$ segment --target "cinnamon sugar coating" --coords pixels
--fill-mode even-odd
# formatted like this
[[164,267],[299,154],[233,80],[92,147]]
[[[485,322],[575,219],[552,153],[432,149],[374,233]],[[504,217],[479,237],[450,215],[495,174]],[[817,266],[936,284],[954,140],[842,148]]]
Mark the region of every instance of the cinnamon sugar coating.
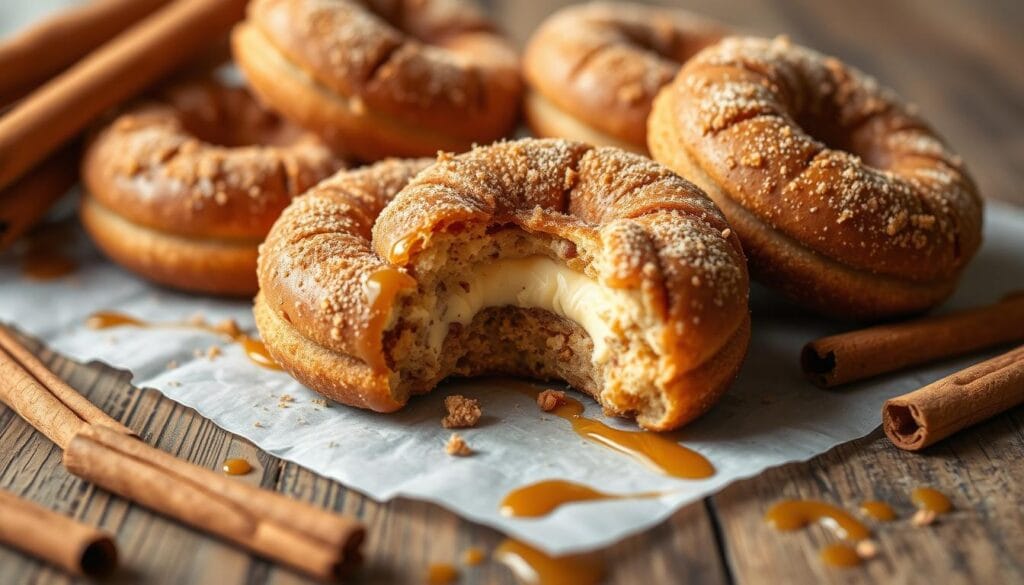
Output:
[[340,151],[374,161],[389,156],[431,156],[440,149],[465,150],[476,142],[488,142],[507,134],[515,123],[521,88],[516,53],[470,0],[335,1],[301,0],[255,0],[248,6],[248,18],[234,33],[233,46],[237,61],[260,96],[287,117],[317,133]]
[[[557,11],[544,21],[530,39],[524,53],[524,76],[531,88],[563,112],[590,127],[642,150],[646,148],[646,122],[654,97],[660,88],[672,81],[682,64],[701,49],[721,38],[726,30],[723,26],[685,11],[623,2],[594,2],[570,6]],[[527,118],[537,136],[555,136],[544,132],[543,113],[533,113],[527,103]]]
[[[431,165],[423,161],[390,161],[355,171],[342,172],[300,197],[282,214],[261,250],[259,274],[262,289],[256,303],[257,323],[271,353],[300,380],[340,402],[385,411],[399,409],[412,394],[428,391],[446,376],[499,372],[565,379],[594,396],[610,411],[637,417],[650,428],[671,428],[692,419],[709,408],[728,384],[742,359],[749,333],[747,274],[739,242],[718,210],[697,187],[649,159],[612,148],[552,139],[529,139],[480,147],[458,156],[442,155]],[[625,344],[619,353],[595,351],[595,341],[575,323],[545,310],[487,305],[469,321],[437,325],[453,294],[472,294],[475,271],[496,261],[541,258],[601,285],[606,296],[628,300],[627,314],[609,315],[611,342]],[[430,344],[436,326],[440,326],[444,349]],[[631,352],[638,356],[632,363],[618,362]]]
[[131,107],[99,131],[87,146],[82,163],[82,178],[87,191],[82,210],[84,225],[103,250],[123,265],[155,281],[190,290],[231,294],[251,294],[255,289],[255,249],[281,211],[298,195],[345,164],[318,140],[260,107],[244,89],[226,87],[214,81],[193,81],[171,87],[155,97]]
[[[734,37],[708,48],[687,63],[673,83],[660,93],[650,120],[649,147],[657,159],[696,181],[719,203],[749,249],[753,273],[818,310],[858,317],[876,317],[924,309],[944,299],[981,242],[981,200],[961,159],[951,151],[910,106],[868,76],[832,58],[792,44],[787,40]],[[850,288],[859,285],[866,290],[861,301],[851,298]]]

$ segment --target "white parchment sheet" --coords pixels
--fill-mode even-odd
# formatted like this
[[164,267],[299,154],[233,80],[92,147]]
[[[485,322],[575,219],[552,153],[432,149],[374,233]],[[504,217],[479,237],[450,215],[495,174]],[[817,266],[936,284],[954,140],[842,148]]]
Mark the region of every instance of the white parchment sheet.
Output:
[[[230,317],[251,330],[253,321],[248,302],[205,299],[154,287],[104,260],[80,234],[74,245],[82,267],[74,274],[48,283],[25,279],[12,252],[0,256],[0,319],[44,340],[58,351],[81,361],[99,360],[133,372],[135,385],[157,388],[172,399],[192,407],[222,427],[247,438],[271,454],[295,462],[381,501],[400,496],[435,502],[467,518],[491,526],[555,554],[598,548],[663,521],[680,507],[771,466],[810,458],[840,443],[863,436],[878,426],[883,399],[908,391],[962,367],[980,357],[950,361],[834,391],[821,391],[803,380],[798,367],[799,348],[809,339],[850,327],[809,316],[766,291],[755,288],[752,305],[754,324],[749,354],[738,381],[711,413],[684,430],[682,442],[706,456],[718,470],[709,480],[689,481],[664,477],[624,457],[578,437],[566,421],[542,413],[526,395],[503,388],[500,379],[449,382],[395,415],[384,415],[312,402],[318,397],[283,373],[254,366],[237,346],[206,333],[191,330],[120,328],[97,331],[85,326],[86,317],[97,310],[116,310],[151,321],[181,321],[198,314],[213,322]],[[986,217],[985,244],[967,271],[958,293],[944,309],[992,302],[1011,290],[1024,287],[1024,211],[991,204]],[[514,487],[548,478],[572,480],[614,493],[670,491],[658,499],[611,501],[570,505],[540,519],[509,519],[498,514],[499,501]],[[450,432],[440,426],[443,395],[461,393],[479,397],[486,415],[478,427],[461,433],[478,453],[465,459],[448,456],[443,447]],[[223,355],[211,361],[204,354],[211,345],[222,345]],[[585,398],[588,416],[600,417],[600,408]],[[278,406],[285,393],[295,398],[285,409]]]

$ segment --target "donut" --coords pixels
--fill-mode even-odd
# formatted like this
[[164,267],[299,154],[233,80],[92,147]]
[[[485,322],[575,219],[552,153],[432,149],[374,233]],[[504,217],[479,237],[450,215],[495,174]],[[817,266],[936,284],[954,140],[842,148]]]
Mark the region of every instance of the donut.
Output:
[[205,80],[186,82],[167,89],[153,99],[129,108],[97,133],[87,144],[80,169],[85,190],[79,212],[85,229],[101,250],[118,264],[157,283],[188,291],[228,295],[251,295],[257,291],[256,264],[259,243],[290,200],[344,165],[317,139],[260,107],[245,90]]
[[524,102],[525,118],[533,134],[544,137],[561,137],[646,153],[646,123],[654,97],[660,88],[672,80],[683,63],[700,50],[723,37],[726,29],[714,22],[681,10],[623,3],[587,3],[563,8],[545,20],[528,42],[523,59],[523,71],[527,86]]
[[709,409],[730,384],[744,358],[750,334],[747,271],[739,241],[715,206],[696,186],[647,158],[615,148],[554,139],[527,139],[478,147],[459,156],[441,155],[433,164],[423,161],[390,161],[333,176],[294,201],[276,222],[261,250],[255,314],[258,329],[272,356],[297,379],[327,397],[349,405],[384,412],[399,410],[413,395],[426,393],[447,377],[499,374],[563,380],[597,400],[608,413],[635,418],[645,429],[664,430],[679,427]]
[[434,156],[439,151],[465,151],[475,143],[488,143],[509,133],[517,121],[521,87],[517,54],[469,0],[418,0],[357,2],[353,0],[254,0],[248,6],[247,18],[232,31],[233,55],[258,96],[284,116],[318,135],[336,150],[369,162],[388,157]]
[[836,59],[793,44],[784,38],[768,39],[732,37],[695,55],[657,96],[649,121],[648,144],[655,159],[700,185],[717,204],[741,236],[753,277],[815,312],[851,319],[875,320],[922,312],[942,302],[955,288],[960,273],[981,244],[982,202],[963,162],[909,106],[874,79]]

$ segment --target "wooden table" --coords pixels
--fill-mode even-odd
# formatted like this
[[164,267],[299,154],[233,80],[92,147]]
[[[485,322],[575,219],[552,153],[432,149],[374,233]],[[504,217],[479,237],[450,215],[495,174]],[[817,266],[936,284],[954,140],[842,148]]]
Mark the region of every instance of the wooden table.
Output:
[[[1024,583],[1024,409],[1018,408],[915,456],[893,449],[878,431],[807,462],[774,469],[682,510],[665,524],[605,551],[612,583],[876,583]],[[689,7],[763,35],[782,33],[855,63],[919,103],[923,112],[965,157],[986,197],[1024,204],[1024,27],[1024,6],[1017,0],[864,0],[860,2],[693,0]],[[152,390],[133,389],[126,374],[102,366],[77,364],[38,348],[47,362],[98,405],[164,450],[211,468],[233,455],[259,462],[256,472],[242,479],[364,519],[369,527],[368,560],[355,581],[369,583],[422,583],[430,562],[456,562],[466,547],[493,548],[503,536],[429,504],[407,501],[378,504],[297,466],[277,460]],[[62,512],[113,531],[121,547],[123,566],[112,582],[239,583],[305,583],[305,579],[93,488],[63,471],[58,450],[7,409],[0,408],[0,485]],[[862,500],[876,498],[894,503],[904,520],[876,529],[880,557],[856,569],[828,569],[818,560],[818,550],[833,538],[820,526],[789,534],[776,534],[761,520],[767,507],[779,498],[820,498],[854,510]],[[909,490],[919,485],[933,486],[950,495],[957,509],[935,525],[921,529],[910,524]],[[558,2],[495,0],[489,6],[519,42]],[[66,582],[64,574],[0,547],[0,583]],[[463,582],[513,583],[512,574],[501,565],[488,562],[463,571]]]

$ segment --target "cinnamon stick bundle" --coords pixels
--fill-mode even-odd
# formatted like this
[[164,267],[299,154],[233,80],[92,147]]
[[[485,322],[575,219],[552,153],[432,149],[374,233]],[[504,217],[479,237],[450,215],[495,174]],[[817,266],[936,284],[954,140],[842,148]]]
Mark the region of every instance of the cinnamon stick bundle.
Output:
[[179,459],[139,441],[101,427],[89,427],[75,436],[64,453],[64,465],[73,474],[144,506],[235,543],[265,557],[282,562],[320,579],[335,579],[349,571],[358,560],[364,529],[357,521],[328,514],[317,508],[279,494],[266,492]]
[[147,86],[223,36],[244,14],[245,0],[175,0],[134,25],[16,104],[0,120],[0,189],[7,187],[62,145],[69,141],[106,110],[137,94]]
[[918,451],[959,431],[987,419],[1024,402],[1024,345],[1006,353],[975,365],[902,396],[888,400],[882,407],[883,431],[898,448],[911,451]]
[[0,96],[0,108],[25,95],[127,27],[149,14],[170,0],[92,0],[73,7],[58,11],[0,42]]
[[831,387],[943,358],[956,356],[1006,343],[1024,340],[1024,292],[1017,292],[992,305],[911,321],[882,325],[826,337],[808,343],[802,350],[801,365],[806,376],[819,387]]
[[19,343],[8,330],[0,326],[0,400],[10,407],[54,443],[65,449],[74,435],[90,425],[105,427],[125,435],[133,435],[132,431],[99,409],[52,372],[30,352]]
[[182,460],[150,446],[131,435],[131,431],[101,411],[45,367],[7,331],[0,326],[0,399],[65,450],[64,465],[71,473],[158,512],[242,546],[255,553],[296,568],[320,579],[336,579],[360,560],[359,550],[366,531],[358,520],[339,516],[274,492],[268,492]]
[[94,577],[104,576],[114,571],[117,564],[117,548],[111,537],[106,533],[18,497],[10,492],[0,490],[0,543],[33,555],[76,575]]

